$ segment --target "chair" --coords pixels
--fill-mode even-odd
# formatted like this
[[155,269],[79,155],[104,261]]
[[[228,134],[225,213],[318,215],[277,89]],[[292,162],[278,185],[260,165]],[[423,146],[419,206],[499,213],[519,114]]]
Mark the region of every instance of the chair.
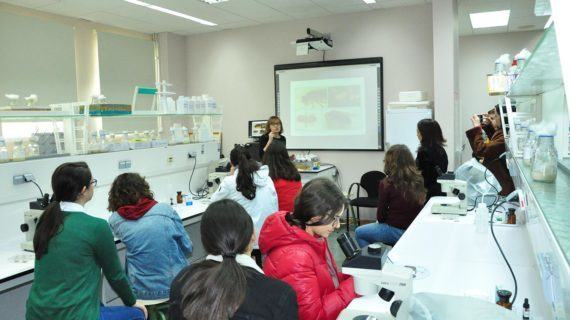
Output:
[[[365,173],[361,176],[360,183],[355,182],[350,185],[348,193],[349,197],[350,210],[353,218],[355,219],[358,226],[360,225],[360,216],[359,209],[360,207],[371,208],[376,208],[378,205],[378,190],[380,181],[386,177],[386,175],[379,171],[370,171]],[[350,200],[351,191],[354,186],[356,186],[356,198]],[[348,207],[346,212],[347,218],[347,224],[346,222],[347,231],[349,231],[349,219],[350,221]],[[367,194],[367,197],[360,197],[360,190],[361,188],[365,190]],[[356,207],[356,217],[354,213],[354,207]]]
[[167,299],[160,299],[158,300],[137,300],[137,304],[142,304],[147,308],[148,314],[148,320],[168,320],[169,300]]

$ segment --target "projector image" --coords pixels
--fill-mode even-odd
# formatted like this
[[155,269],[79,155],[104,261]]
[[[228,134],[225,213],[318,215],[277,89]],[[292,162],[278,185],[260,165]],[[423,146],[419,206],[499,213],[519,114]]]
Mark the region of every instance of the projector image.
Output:
[[307,28],[307,33],[309,37],[301,39],[296,40],[295,43],[297,50],[297,55],[307,55],[310,49],[321,51],[326,51],[331,50],[333,46],[333,42],[329,34],[323,34],[311,28]]

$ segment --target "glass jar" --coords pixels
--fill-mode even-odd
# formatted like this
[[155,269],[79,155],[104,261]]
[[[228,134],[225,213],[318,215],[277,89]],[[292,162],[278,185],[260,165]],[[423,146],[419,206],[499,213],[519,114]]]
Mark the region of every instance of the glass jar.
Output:
[[6,144],[5,139],[2,137],[0,137],[0,163],[4,162],[8,162],[9,160],[8,150]]
[[557,174],[557,162],[558,162],[556,149],[554,145],[554,135],[539,135],[538,142],[532,166],[531,175],[534,181],[551,182],[555,181]]
[[528,132],[526,141],[523,148],[523,164],[527,166],[531,166],[533,162],[534,156],[535,154],[537,141],[536,134],[534,131],[529,129]]
[[21,161],[25,160],[25,149],[23,145],[23,141],[21,140],[16,140],[14,143],[13,149],[12,152],[12,161]]

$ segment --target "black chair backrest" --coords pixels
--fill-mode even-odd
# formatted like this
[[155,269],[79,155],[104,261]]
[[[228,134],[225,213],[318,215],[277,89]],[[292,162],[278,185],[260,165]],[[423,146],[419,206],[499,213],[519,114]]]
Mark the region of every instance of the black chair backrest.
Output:
[[386,175],[379,171],[371,171],[364,173],[361,177],[360,184],[362,188],[366,190],[368,197],[374,198],[378,198],[378,193],[379,185],[380,181],[386,177]]

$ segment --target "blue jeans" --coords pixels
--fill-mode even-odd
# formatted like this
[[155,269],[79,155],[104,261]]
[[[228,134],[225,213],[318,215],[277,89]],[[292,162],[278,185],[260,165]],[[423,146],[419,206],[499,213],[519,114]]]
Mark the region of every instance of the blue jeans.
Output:
[[375,222],[358,227],[355,231],[357,241],[360,247],[362,248],[372,243],[379,242],[389,245],[395,245],[404,232],[404,230],[394,227],[384,223],[379,223]]
[[109,307],[105,307],[101,306],[100,309],[100,320],[146,320],[143,311],[138,308],[134,307],[118,306]]

